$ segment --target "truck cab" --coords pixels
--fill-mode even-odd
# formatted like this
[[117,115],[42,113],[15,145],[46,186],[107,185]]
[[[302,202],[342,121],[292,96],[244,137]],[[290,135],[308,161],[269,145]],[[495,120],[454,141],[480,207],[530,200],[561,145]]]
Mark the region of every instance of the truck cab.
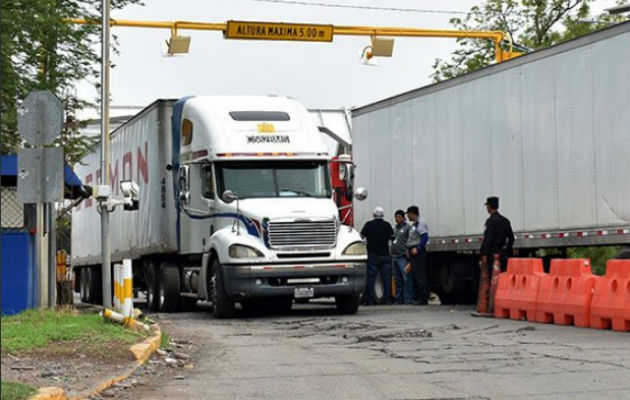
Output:
[[[231,317],[234,313],[234,303],[239,302],[244,308],[255,307],[261,302],[272,301],[279,307],[289,308],[293,300],[320,297],[335,297],[338,310],[348,313],[356,312],[365,285],[367,252],[360,236],[347,221],[340,221],[329,169],[333,157],[321,140],[318,129],[306,109],[295,100],[282,97],[207,96],[182,98],[174,104],[171,121],[172,139],[172,162],[170,166],[177,223],[178,260],[166,268],[178,269],[179,289],[168,288],[168,278],[151,282],[154,297],[163,309],[170,309],[183,300],[199,298],[212,301],[216,317]],[[365,192],[357,188],[356,198],[365,199]],[[166,273],[157,271],[154,276]]]

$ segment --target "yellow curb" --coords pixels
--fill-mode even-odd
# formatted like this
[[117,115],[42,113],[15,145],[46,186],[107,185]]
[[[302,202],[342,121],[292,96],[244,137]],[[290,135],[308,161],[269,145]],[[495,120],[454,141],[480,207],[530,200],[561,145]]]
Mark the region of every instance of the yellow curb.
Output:
[[[159,347],[161,342],[161,331],[158,325],[154,324],[153,326],[154,334],[150,337],[141,342],[131,346],[130,349],[136,360],[136,365],[122,375],[105,381],[99,384],[96,389],[90,393],[89,397],[93,397],[110,388],[116,384],[129,378],[138,368],[144,364]],[[69,399],[72,400],[82,400],[80,399]]]
[[[153,325],[154,334],[145,340],[130,347],[130,350],[133,354],[136,360],[136,365],[122,375],[105,381],[99,384],[96,389],[92,391],[88,397],[93,397],[108,389],[118,383],[130,377],[139,367],[143,365],[160,346],[161,340],[161,331],[158,324]],[[65,390],[58,387],[44,387],[38,389],[37,393],[27,400],[83,400],[79,398],[68,399]]]
[[153,328],[155,333],[150,337],[146,339],[142,342],[134,345],[130,347],[130,350],[134,355],[139,365],[143,365],[154,352],[160,347],[161,339],[161,331],[158,325],[154,323]]
[[67,400],[66,393],[63,388],[55,387],[43,387],[38,389],[36,393],[27,400]]

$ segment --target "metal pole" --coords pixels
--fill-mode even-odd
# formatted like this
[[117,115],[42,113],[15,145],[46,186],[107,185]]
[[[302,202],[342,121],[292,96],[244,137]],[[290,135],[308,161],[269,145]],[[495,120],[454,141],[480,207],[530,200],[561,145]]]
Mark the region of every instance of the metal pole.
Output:
[[55,307],[56,305],[56,252],[56,228],[55,230],[56,216],[55,203],[47,203],[48,211],[48,239],[48,307]]
[[[110,150],[109,121],[109,84],[110,44],[110,0],[102,0],[102,54],[101,77],[101,180],[100,185],[109,186]],[[107,308],[111,308],[112,299],[111,292],[110,223],[110,216],[107,207],[101,202],[101,230],[102,252],[102,284],[103,306]]]

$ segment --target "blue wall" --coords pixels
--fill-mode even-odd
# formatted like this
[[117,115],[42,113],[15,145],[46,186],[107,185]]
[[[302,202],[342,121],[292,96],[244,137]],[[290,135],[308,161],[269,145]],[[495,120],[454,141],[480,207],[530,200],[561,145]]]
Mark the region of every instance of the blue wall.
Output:
[[1,312],[4,315],[10,315],[23,311],[28,308],[32,308],[36,303],[36,293],[34,271],[35,269],[34,236],[25,231],[3,230],[0,238],[1,244]]

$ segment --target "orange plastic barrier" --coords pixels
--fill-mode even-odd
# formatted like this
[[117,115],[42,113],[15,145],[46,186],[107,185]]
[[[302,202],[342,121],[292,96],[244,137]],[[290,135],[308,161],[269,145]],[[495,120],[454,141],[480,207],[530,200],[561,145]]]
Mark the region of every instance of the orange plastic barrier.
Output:
[[516,320],[520,320],[525,318],[529,321],[534,321],[536,314],[536,306],[537,296],[541,280],[544,276],[542,260],[537,258],[509,258],[507,271],[499,275],[499,280],[495,298],[495,308],[494,315],[498,318],[510,318]]
[[600,329],[607,329],[611,328],[616,331],[630,331],[630,260],[609,260],[607,263],[605,276],[596,278],[590,312],[590,327]]
[[574,325],[580,327],[588,327],[592,295],[595,279],[591,272],[590,259],[555,259],[551,261],[550,273],[542,278],[536,304],[536,322],[553,323],[561,325]]

